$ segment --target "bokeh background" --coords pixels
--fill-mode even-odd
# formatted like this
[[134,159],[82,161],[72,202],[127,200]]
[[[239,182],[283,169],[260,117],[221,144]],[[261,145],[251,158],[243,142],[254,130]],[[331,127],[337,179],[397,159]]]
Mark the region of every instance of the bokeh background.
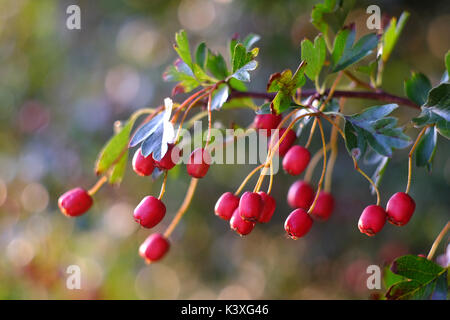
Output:
[[[240,238],[212,213],[215,201],[224,191],[235,190],[251,166],[213,166],[207,177],[201,181],[193,204],[172,237],[172,250],[162,262],[147,267],[137,253],[137,248],[150,231],[138,228],[132,217],[133,208],[143,196],[159,192],[160,183],[135,176],[129,168],[121,188],[104,187],[95,197],[95,204],[89,213],[78,219],[68,219],[57,210],[57,197],[74,186],[90,187],[95,181],[93,166],[98,152],[113,132],[113,121],[126,118],[137,108],[159,105],[170,93],[173,84],[163,83],[161,73],[176,57],[172,47],[174,33],[181,28],[187,29],[192,44],[205,40],[212,49],[226,53],[226,41],[236,32],[244,36],[252,31],[262,36],[258,70],[253,73],[252,89],[263,90],[270,74],[288,67],[294,69],[300,60],[299,42],[305,37],[314,38],[316,31],[309,21],[314,1],[218,0],[124,0],[110,1],[2,0],[0,7],[0,299],[215,299],[219,298],[308,299],[365,299],[375,292],[366,289],[366,267],[371,264],[383,266],[398,255],[427,253],[435,237],[449,217],[450,154],[448,141],[439,136],[432,174],[416,168],[411,192],[418,205],[413,219],[407,226],[399,228],[389,225],[373,239],[358,232],[357,221],[362,208],[376,200],[370,195],[367,182],[352,169],[352,163],[342,144],[334,173],[333,192],[337,200],[336,210],[327,224],[316,223],[306,238],[296,241],[286,239],[283,228],[284,219],[290,211],[286,203],[286,192],[294,179],[281,172],[276,176],[274,194],[278,203],[277,211],[270,224],[257,227],[247,238]],[[412,70],[423,72],[436,84],[444,71],[443,56],[449,48],[450,12],[448,1],[359,1],[349,20],[356,20],[359,35],[367,32],[365,8],[370,4],[378,4],[385,15],[398,17],[403,10],[411,11],[411,16],[385,72],[384,89],[403,96],[403,82]],[[407,168],[407,149],[395,153],[381,186],[383,204],[393,192],[405,189]],[[170,174],[166,199],[168,214],[157,230],[163,230],[182,201],[189,180],[183,167]],[[76,3],[81,7],[82,31],[66,30],[66,7]],[[82,273],[82,290],[66,289],[66,267],[73,264],[80,265]],[[230,110],[216,115],[224,124],[237,119],[242,126],[252,122],[252,111]],[[404,124],[418,113],[406,107],[395,112]],[[349,111],[356,111],[374,104],[367,101],[352,101],[347,104]],[[321,147],[317,135],[311,150]],[[417,131],[409,130],[414,137]]]

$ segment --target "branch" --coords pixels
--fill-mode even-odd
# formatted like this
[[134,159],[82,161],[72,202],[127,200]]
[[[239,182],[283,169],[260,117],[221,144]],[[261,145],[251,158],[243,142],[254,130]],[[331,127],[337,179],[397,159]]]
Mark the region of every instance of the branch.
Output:
[[[393,103],[396,103],[420,110],[420,106],[416,104],[412,101],[406,98],[401,97],[382,91],[351,91],[335,90],[333,96],[334,97],[338,97],[357,98],[375,100]],[[231,93],[229,98],[248,97],[255,98],[272,100],[275,96],[276,93],[252,92],[244,92],[233,90]],[[308,97],[314,95],[318,95],[317,91],[313,89],[305,89],[301,91],[301,97]],[[327,95],[329,90],[326,90],[322,95]]]

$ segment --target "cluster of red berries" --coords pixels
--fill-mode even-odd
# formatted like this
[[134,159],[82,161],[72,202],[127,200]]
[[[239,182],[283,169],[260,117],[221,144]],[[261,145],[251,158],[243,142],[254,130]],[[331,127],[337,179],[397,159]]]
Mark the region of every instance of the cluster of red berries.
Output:
[[[215,214],[221,218],[230,222],[230,227],[242,236],[250,233],[257,223],[268,223],[273,216],[276,206],[276,200],[266,192],[246,192],[240,197],[227,191],[220,197],[215,206]],[[320,192],[315,206],[310,215],[307,211],[313,203],[315,196],[314,189],[305,181],[296,181],[290,188],[288,194],[288,203],[295,210],[290,213],[285,222],[285,230],[291,238],[296,239],[301,237],[308,233],[313,223],[311,216],[319,220],[326,221],[330,216],[334,207],[334,200],[330,193]],[[298,145],[293,145],[297,137],[293,130],[281,127],[278,138],[285,135],[278,148],[278,154],[283,157],[283,169],[289,174],[295,176],[301,174],[308,166],[310,159],[310,152],[305,148]],[[269,137],[279,125],[281,121],[281,116],[273,114],[264,114],[255,116],[254,124],[255,128],[265,130]],[[278,141],[269,141],[269,145],[275,145]]]
[[[172,169],[176,164],[180,151],[176,145],[170,144],[166,153],[162,159],[158,161],[154,159],[152,155],[144,157],[139,148],[135,153],[133,157],[132,164],[133,169],[139,176],[148,176],[152,174],[155,168],[165,171]],[[150,195],[143,198],[135,209],[133,214],[135,221],[145,228],[153,228],[161,222],[166,213],[166,207],[162,200]],[[75,188],[63,194],[59,199],[58,203],[61,211],[66,215],[72,217],[79,216],[89,210],[93,203],[93,199],[89,192],[81,188]],[[142,244],[139,249],[140,255],[148,261],[156,261],[162,258],[166,253],[170,246],[168,239],[159,233],[153,233]],[[211,161],[210,153],[205,148],[197,148],[191,154],[186,167],[188,174],[194,178],[202,178],[207,174]]]
[[415,202],[407,193],[401,192],[396,192],[389,200],[386,207],[386,210],[382,207],[378,205],[371,205],[365,208],[361,215],[358,223],[358,227],[361,232],[367,234],[368,236],[372,236],[381,231],[387,219],[391,224],[398,226],[402,226],[408,223],[414,213],[415,207]]

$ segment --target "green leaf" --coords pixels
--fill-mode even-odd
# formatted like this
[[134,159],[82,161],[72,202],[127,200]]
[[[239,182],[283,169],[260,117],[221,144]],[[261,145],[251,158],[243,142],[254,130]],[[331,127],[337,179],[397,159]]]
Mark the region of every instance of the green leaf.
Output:
[[406,280],[408,279],[404,277],[396,274],[391,271],[389,266],[386,266],[383,270],[383,280],[385,288],[389,288],[395,284]]
[[205,43],[203,42],[199,44],[197,48],[195,58],[196,56],[196,63],[203,69],[207,68],[206,67],[206,64],[208,52],[208,50]]
[[437,129],[433,126],[426,129],[425,133],[420,140],[416,148],[415,154],[416,158],[416,166],[421,167],[426,166],[428,171],[431,171],[432,165],[432,161],[436,150],[437,140]]
[[260,40],[261,37],[259,35],[251,33],[243,40],[243,44],[247,50],[250,50],[255,43]]
[[450,75],[450,50],[448,51],[447,52],[445,56],[445,63],[447,74],[448,75]]
[[425,258],[412,255],[407,255],[396,259],[392,264],[391,271],[395,274],[406,278],[407,280],[394,283],[388,290],[386,294],[386,298],[399,300],[408,299],[445,299],[448,291],[447,276],[447,270]]
[[95,171],[97,175],[103,174],[107,172],[112,166],[117,165],[119,158],[124,151],[126,151],[128,144],[131,131],[134,124],[134,120],[130,119],[122,128],[119,132],[114,135],[106,144],[99,154],[96,162]]
[[228,75],[228,71],[227,66],[225,60],[221,54],[220,53],[216,54],[215,55],[212,51],[208,50],[207,63],[206,67],[213,76],[220,80],[221,80],[225,79]]
[[439,133],[446,138],[450,140],[450,83],[446,82],[442,83],[430,90],[426,103],[421,107],[422,111],[420,115],[412,120],[416,127],[421,127],[428,125],[435,125]]
[[232,70],[233,74],[235,72],[249,62],[249,60],[247,60],[247,51],[246,47],[242,44],[239,43],[235,46],[231,62],[232,66]]
[[[340,39],[338,43],[335,43],[336,47],[336,53],[334,49],[332,56],[334,64],[333,72],[336,72],[342,70],[355,63],[372,53],[373,49],[376,48],[378,41],[378,36],[374,33],[365,35],[361,38],[353,45],[355,37],[355,30],[353,29],[348,33],[343,31]],[[342,47],[344,48],[342,51]]]
[[417,73],[413,72],[411,78],[405,81],[404,86],[406,95],[414,102],[419,105],[423,105],[426,102],[428,94],[431,89],[431,83],[425,75],[421,73]]
[[[385,117],[399,106],[395,104],[386,104],[388,105],[376,106],[365,109],[362,113],[350,116],[345,116],[347,123],[344,132],[350,140],[347,143],[347,149],[352,156],[358,155],[359,156],[363,155],[365,150],[363,147],[367,144],[371,146],[377,153],[386,157],[392,157],[392,149],[399,149],[407,147],[411,142],[410,138],[404,134],[402,128],[396,127],[398,119],[391,117]],[[351,122],[351,126],[347,124]]]
[[313,25],[324,34],[328,34],[328,29],[330,28],[336,33],[344,24],[347,16],[349,12],[354,6],[355,0],[335,1],[337,0],[325,0],[324,2],[319,4],[315,5],[312,11],[311,18]]
[[211,110],[217,110],[221,108],[227,100],[229,95],[229,89],[228,85],[224,84],[222,84],[214,91],[212,95],[211,106]]
[[397,42],[400,35],[409,16],[409,12],[403,12],[400,17],[397,25],[397,20],[394,16],[391,20],[389,25],[383,35],[381,43],[382,47],[382,52],[381,56],[383,61],[386,62],[390,55]]
[[124,154],[117,163],[114,167],[109,177],[109,183],[112,184],[117,185],[121,183],[126,170],[126,166],[128,161],[128,152],[125,152]]
[[187,93],[198,87],[200,84],[190,67],[184,62],[180,59],[177,59],[174,64],[169,66],[163,74],[163,78],[165,81],[178,82],[177,86],[183,89],[182,91]]
[[181,59],[192,69],[192,60],[189,45],[189,43],[186,32],[184,30],[180,30],[175,36],[176,45],[174,45],[174,48],[178,54]]
[[318,77],[323,66],[325,61],[326,55],[326,45],[323,36],[317,36],[314,41],[314,45],[309,39],[304,39],[301,43],[301,59],[306,62],[305,74],[313,81]]
[[251,98],[247,97],[241,97],[237,98],[234,98],[224,103],[221,108],[222,110],[240,108],[249,108],[253,109],[257,107],[256,106]]
[[[382,179],[386,171],[386,169],[390,161],[390,158],[384,156],[380,156],[380,159],[377,167],[372,177],[372,180],[377,188],[379,187]],[[376,193],[375,188],[371,185],[370,184],[371,193],[374,194]]]
[[256,111],[256,114],[272,114],[271,104],[269,103],[265,103],[259,107]]
[[252,60],[234,72],[230,77],[236,78],[237,79],[241,81],[249,82],[250,80],[250,75],[249,71],[252,71],[256,69],[258,64],[257,65],[257,61],[253,60]]

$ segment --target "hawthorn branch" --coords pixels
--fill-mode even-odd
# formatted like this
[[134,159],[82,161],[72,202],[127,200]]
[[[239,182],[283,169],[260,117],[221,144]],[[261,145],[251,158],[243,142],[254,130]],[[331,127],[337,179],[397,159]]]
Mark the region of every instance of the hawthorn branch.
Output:
[[[332,97],[338,98],[340,97],[365,99],[382,101],[384,102],[395,103],[413,108],[419,110],[420,110],[420,106],[416,104],[412,101],[406,98],[394,95],[380,90],[374,91],[355,91],[335,90]],[[230,95],[229,99],[243,97],[249,97],[257,99],[265,99],[272,100],[275,96],[276,93],[254,92],[250,91],[244,92],[233,90]],[[301,96],[304,97],[315,96],[319,97],[320,95],[316,90],[312,89],[303,89],[301,92]],[[328,89],[322,95],[327,97],[329,90]]]

